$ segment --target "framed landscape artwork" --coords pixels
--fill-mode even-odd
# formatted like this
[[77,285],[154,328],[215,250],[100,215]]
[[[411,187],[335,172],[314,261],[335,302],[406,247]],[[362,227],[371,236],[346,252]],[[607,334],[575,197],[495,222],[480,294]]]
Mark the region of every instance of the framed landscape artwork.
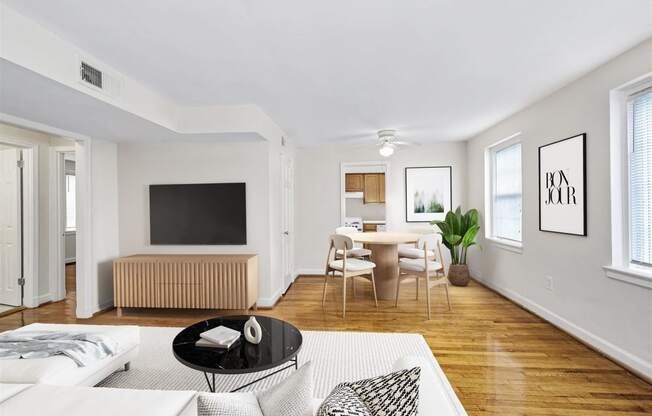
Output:
[[587,236],[586,177],[586,134],[584,133],[539,147],[539,230],[544,231],[583,236]]
[[452,166],[435,166],[433,167],[409,167],[405,168],[406,193],[406,222],[429,222],[433,220],[443,220],[446,214],[452,207]]

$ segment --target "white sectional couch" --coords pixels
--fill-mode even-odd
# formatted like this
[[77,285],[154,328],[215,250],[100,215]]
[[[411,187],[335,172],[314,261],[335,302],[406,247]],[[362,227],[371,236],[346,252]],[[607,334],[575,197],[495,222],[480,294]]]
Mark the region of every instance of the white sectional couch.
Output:
[[[120,415],[197,416],[197,391],[168,391],[123,389],[91,387],[113,372],[121,368],[137,355],[139,336],[138,327],[126,326],[31,324],[20,330],[62,330],[96,331],[112,335],[121,346],[117,355],[95,366],[79,368],[67,357],[52,357],[45,359],[11,360],[0,360],[0,416],[25,415],[79,416],[85,415],[104,416]],[[421,366],[419,405],[419,415],[466,416],[465,411],[437,363],[422,357],[403,357],[394,364],[393,371]],[[216,393],[226,400],[256,400],[254,393]],[[312,403],[315,413],[321,403],[321,399],[314,399]]]
[[[0,415],[31,415],[74,416],[154,415],[159,416],[197,416],[196,391],[170,391],[99,388],[80,386],[67,386],[11,384],[0,384]],[[458,416],[467,415],[447,383],[443,383],[430,362],[420,357],[404,357],[396,362],[394,370],[422,366],[419,405],[419,415]],[[230,394],[219,394],[226,400],[245,400],[255,398],[252,393],[234,393]],[[322,400],[314,399],[313,405],[315,412]]]
[[79,367],[69,358],[62,356],[57,356],[45,358],[0,360],[0,383],[46,384],[59,385],[71,385],[94,386],[112,373],[126,366],[137,356],[140,339],[140,331],[138,326],[83,325],[71,324],[51,324],[35,323],[20,328],[15,331],[66,331],[94,333],[101,333],[111,336],[118,344],[118,354],[85,367]]

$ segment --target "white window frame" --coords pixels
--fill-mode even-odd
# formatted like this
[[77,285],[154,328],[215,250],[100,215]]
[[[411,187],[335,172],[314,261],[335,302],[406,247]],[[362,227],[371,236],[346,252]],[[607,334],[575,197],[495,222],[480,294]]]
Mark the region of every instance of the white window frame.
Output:
[[603,266],[607,277],[643,287],[652,288],[652,268],[645,266],[631,264],[630,247],[629,166],[630,134],[629,123],[629,105],[630,97],[644,90],[652,87],[652,73],[649,73],[610,91],[610,127],[611,189],[611,236],[612,255],[611,264]]
[[517,253],[522,253],[525,236],[523,225],[524,202],[522,184],[521,189],[522,207],[521,212],[521,242],[517,241],[498,237],[494,235],[493,227],[493,204],[495,189],[495,154],[499,151],[515,144],[521,144],[521,179],[523,179],[523,145],[520,139],[521,131],[507,137],[489,146],[485,150],[485,239],[492,242],[496,246],[505,250]]

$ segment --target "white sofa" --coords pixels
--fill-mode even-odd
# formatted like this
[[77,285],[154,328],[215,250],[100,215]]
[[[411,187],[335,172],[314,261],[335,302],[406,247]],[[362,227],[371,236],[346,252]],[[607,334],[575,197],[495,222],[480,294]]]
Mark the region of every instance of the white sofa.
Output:
[[140,339],[139,326],[80,325],[74,324],[49,324],[35,323],[20,328],[15,331],[66,331],[96,333],[101,333],[111,336],[118,344],[118,353],[111,357],[104,359],[85,367],[79,367],[70,359],[64,356],[32,359],[18,359],[0,360],[0,383],[44,384],[61,385],[93,386],[117,370],[128,367],[128,363],[137,356]]
[[[96,388],[81,386],[71,386],[0,384],[0,415],[30,415],[45,414],[55,416],[112,416],[116,415],[197,416],[196,391],[169,391]],[[419,415],[458,416],[466,416],[465,412],[451,388],[429,361],[420,357],[403,357],[395,363],[394,370],[418,366],[422,367],[419,401]],[[256,400],[253,393],[217,393],[226,400]],[[321,403],[321,399],[314,399],[313,405],[315,412]]]
[[[78,367],[71,359],[62,356],[40,359],[0,360],[0,416],[11,415],[29,415],[78,416],[86,415],[103,416],[124,415],[197,416],[197,391],[167,391],[123,389],[92,387],[116,370],[120,370],[137,356],[140,338],[138,326],[32,324],[19,329],[19,331],[33,330],[98,332],[112,336],[119,344],[118,354],[87,367]],[[394,364],[394,370],[421,367],[419,406],[419,415],[458,416],[467,415],[437,362],[421,357],[403,357]],[[257,402],[254,393],[216,393],[226,400],[241,400]],[[323,400],[314,399],[312,404],[315,412]]]

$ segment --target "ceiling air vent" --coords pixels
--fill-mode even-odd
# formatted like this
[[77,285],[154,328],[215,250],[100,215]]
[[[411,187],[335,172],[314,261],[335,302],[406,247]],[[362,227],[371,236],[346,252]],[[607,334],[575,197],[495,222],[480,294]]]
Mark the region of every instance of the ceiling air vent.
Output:
[[118,74],[84,57],[79,56],[77,60],[77,82],[87,88],[92,90],[114,98],[118,96],[120,92],[122,84],[122,77]]
[[80,74],[81,80],[99,89],[103,89],[103,75],[101,71],[86,63],[82,61],[80,67]]

